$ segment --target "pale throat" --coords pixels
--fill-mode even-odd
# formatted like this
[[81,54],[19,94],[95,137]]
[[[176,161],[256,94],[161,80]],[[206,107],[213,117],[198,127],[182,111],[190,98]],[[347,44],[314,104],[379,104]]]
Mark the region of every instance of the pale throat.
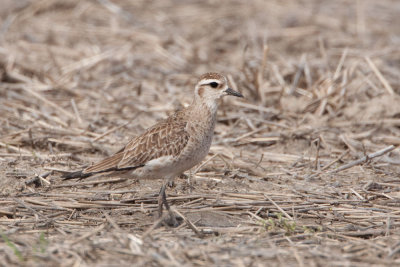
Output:
[[205,99],[205,101],[203,101],[203,105],[204,105],[208,108],[212,115],[215,115],[217,113],[218,107],[218,99]]
[[218,108],[219,103],[219,99],[211,98],[205,98],[198,96],[196,96],[192,104],[193,110],[195,110],[196,113],[208,113],[208,117],[210,115],[214,117],[216,115]]

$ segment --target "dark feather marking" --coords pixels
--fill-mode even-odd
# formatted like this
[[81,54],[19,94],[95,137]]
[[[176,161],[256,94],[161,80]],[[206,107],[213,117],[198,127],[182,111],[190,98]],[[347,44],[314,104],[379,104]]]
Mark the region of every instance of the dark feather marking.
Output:
[[139,165],[141,166],[130,167],[120,168],[114,167],[100,171],[88,173],[83,173],[83,170],[78,171],[74,172],[67,173],[61,176],[64,180],[70,179],[81,178],[86,178],[96,174],[108,172],[114,171],[112,172],[126,171],[133,170],[145,166],[143,165]]

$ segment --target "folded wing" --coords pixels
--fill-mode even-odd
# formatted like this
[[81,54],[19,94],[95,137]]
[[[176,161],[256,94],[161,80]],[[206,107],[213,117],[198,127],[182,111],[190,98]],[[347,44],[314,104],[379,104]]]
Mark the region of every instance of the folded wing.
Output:
[[178,156],[188,143],[189,139],[189,135],[186,129],[186,122],[181,120],[176,120],[172,117],[155,125],[147,130],[141,135],[135,138],[128,143],[123,150],[83,170],[81,174],[93,173],[97,173],[109,171],[120,171],[138,168],[144,166],[148,162],[155,159],[167,156]]

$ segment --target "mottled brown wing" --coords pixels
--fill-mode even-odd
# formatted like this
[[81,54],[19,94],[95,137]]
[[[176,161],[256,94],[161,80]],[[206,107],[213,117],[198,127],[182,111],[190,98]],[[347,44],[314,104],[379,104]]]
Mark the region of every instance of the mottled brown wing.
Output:
[[118,168],[125,168],[145,165],[148,161],[165,156],[178,156],[188,143],[189,135],[185,128],[186,128],[186,122],[181,120],[175,120],[171,118],[148,129],[145,133],[131,141],[125,148],[123,158],[118,164]]

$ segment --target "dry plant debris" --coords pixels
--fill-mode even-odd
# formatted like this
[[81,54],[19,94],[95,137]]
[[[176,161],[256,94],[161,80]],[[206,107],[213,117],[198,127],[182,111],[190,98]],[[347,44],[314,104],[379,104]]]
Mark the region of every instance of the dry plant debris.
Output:
[[[71,0],[2,0],[0,15],[0,259],[1,265],[54,266],[122,265],[149,266],[265,266],[365,266],[400,265],[400,45],[400,2],[395,0],[331,1],[134,1],[112,0],[85,1]],[[178,228],[160,227],[154,214],[160,181],[138,181],[106,176],[66,182],[60,179],[60,172],[77,169],[116,151],[129,139],[191,100],[193,85],[197,76],[207,71],[219,71],[228,74],[232,87],[246,95],[246,100],[223,100],[213,148],[206,161],[177,181],[169,191],[169,201],[184,220]]]

